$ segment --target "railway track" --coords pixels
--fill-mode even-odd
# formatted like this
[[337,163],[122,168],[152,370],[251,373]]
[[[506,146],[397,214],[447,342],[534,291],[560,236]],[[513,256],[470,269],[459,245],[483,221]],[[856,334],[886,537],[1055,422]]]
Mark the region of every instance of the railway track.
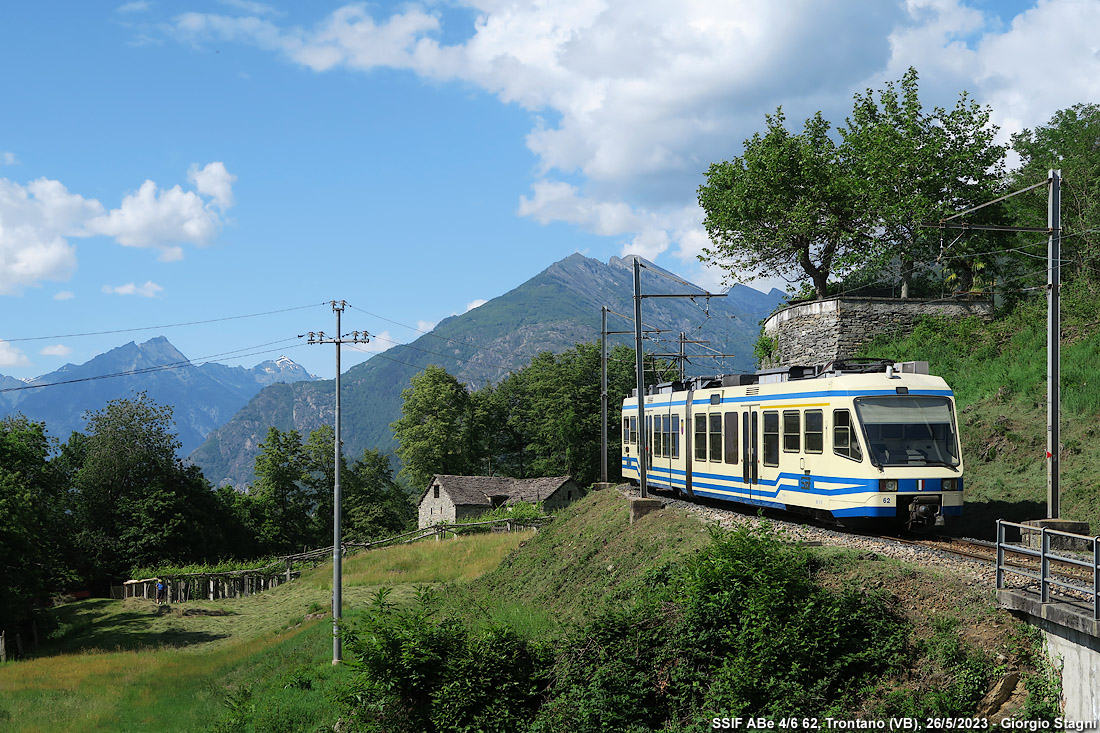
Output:
[[[691,502],[678,498],[670,492],[651,491],[652,497],[661,499],[666,505],[675,506],[699,515],[705,521],[728,527],[763,522],[779,529],[794,542],[846,547],[928,566],[936,566],[964,573],[992,589],[996,587],[996,545],[992,542],[969,538],[950,537],[905,531],[882,533],[847,530],[814,521],[800,515],[772,510],[763,513],[754,508],[714,501]],[[1051,570],[1057,577],[1086,584],[1091,580],[1089,573],[1076,566],[1051,561]],[[1006,567],[1037,573],[1039,567],[1038,560],[1018,555],[1011,555],[1006,560]],[[637,491],[625,490],[625,494],[637,496]],[[1067,598],[1074,598],[1071,590]],[[1017,581],[1022,578],[1009,575]]]

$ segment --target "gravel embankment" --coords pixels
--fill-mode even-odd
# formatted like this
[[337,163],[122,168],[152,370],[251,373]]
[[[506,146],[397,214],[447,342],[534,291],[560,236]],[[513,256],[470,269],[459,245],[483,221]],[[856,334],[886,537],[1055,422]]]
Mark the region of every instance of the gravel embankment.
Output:
[[[725,508],[694,503],[674,498],[669,495],[650,491],[650,497],[661,500],[664,504],[697,515],[702,522],[715,523],[725,528],[764,523],[777,528],[791,541],[843,547],[927,566],[936,566],[955,573],[966,574],[972,580],[995,587],[996,574],[994,561],[984,562],[925,547],[816,526],[796,521],[770,517],[761,518],[752,507]],[[621,484],[617,489],[627,497],[636,497],[640,494],[636,487]]]

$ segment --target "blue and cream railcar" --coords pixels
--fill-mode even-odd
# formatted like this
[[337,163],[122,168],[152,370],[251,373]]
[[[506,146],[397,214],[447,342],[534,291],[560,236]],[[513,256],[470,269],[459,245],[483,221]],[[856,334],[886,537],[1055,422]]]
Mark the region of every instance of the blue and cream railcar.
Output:
[[[645,396],[644,420],[649,449],[645,451],[647,483],[686,494],[798,511],[852,525],[864,520],[894,520],[911,525],[943,524],[943,516],[960,515],[963,502],[963,470],[953,393],[942,378],[928,374],[926,363],[837,364],[820,371],[801,367],[755,374],[696,379],[652,387]],[[637,396],[623,400],[622,474],[626,480],[640,481]]]

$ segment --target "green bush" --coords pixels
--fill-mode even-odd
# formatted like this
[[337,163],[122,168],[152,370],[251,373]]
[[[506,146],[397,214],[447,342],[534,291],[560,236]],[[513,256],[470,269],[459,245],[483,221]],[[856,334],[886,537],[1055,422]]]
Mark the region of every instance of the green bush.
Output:
[[762,716],[819,715],[837,709],[854,709],[862,684],[897,667],[906,657],[907,626],[890,612],[884,596],[829,591],[812,582],[813,558],[803,549],[782,543],[771,531],[743,529],[727,533],[715,530],[711,546],[680,569],[669,585],[644,591],[633,609],[606,614],[576,632],[559,653],[550,701],[541,711],[534,730],[653,730],[663,725],[690,726],[717,716]]
[[418,590],[417,604],[412,609],[399,609],[388,600],[389,591],[381,588],[364,618],[345,631],[345,642],[354,672],[352,683],[336,698],[346,711],[341,723],[344,731],[404,731],[426,733],[437,731],[512,731],[524,729],[538,707],[548,665],[547,653],[540,645],[524,641],[508,628],[495,625],[477,633],[455,618],[442,618],[437,612],[437,600],[429,589]]
[[381,590],[365,620],[347,631],[346,638],[356,672],[353,684],[340,696],[347,731],[424,731],[527,730],[535,732],[690,730],[717,716],[774,716],[819,715],[858,709],[861,694],[874,678],[897,669],[907,658],[908,626],[891,612],[883,595],[830,591],[813,582],[814,560],[805,549],[786,544],[767,530],[715,531],[707,549],[686,563],[646,575],[626,606],[598,615],[553,642],[526,642],[512,628],[495,623],[479,629],[454,617],[440,618],[432,595],[424,591],[415,609],[398,610]]

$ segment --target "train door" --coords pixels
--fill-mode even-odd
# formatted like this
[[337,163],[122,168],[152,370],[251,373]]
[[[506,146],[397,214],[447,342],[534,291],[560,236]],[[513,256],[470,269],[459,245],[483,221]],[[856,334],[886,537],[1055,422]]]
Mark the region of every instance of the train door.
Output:
[[763,409],[753,413],[755,418],[759,414],[759,450],[758,455],[759,461],[758,476],[753,498],[756,503],[778,503],[781,449],[781,411],[773,409]]
[[652,454],[654,442],[653,425],[653,415],[650,413],[645,415],[645,446],[640,449],[641,470],[646,472],[647,483],[651,480],[650,471],[652,464]]
[[756,485],[759,480],[759,466],[758,462],[759,450],[759,418],[758,405],[747,405],[742,415],[742,475],[750,500],[756,491]]
[[[678,453],[679,437],[673,433],[673,417],[669,406],[663,405],[657,407],[652,417],[653,437],[651,444],[651,479],[655,485],[674,489],[672,469],[674,454]],[[679,416],[676,415],[676,427],[678,431]]]

